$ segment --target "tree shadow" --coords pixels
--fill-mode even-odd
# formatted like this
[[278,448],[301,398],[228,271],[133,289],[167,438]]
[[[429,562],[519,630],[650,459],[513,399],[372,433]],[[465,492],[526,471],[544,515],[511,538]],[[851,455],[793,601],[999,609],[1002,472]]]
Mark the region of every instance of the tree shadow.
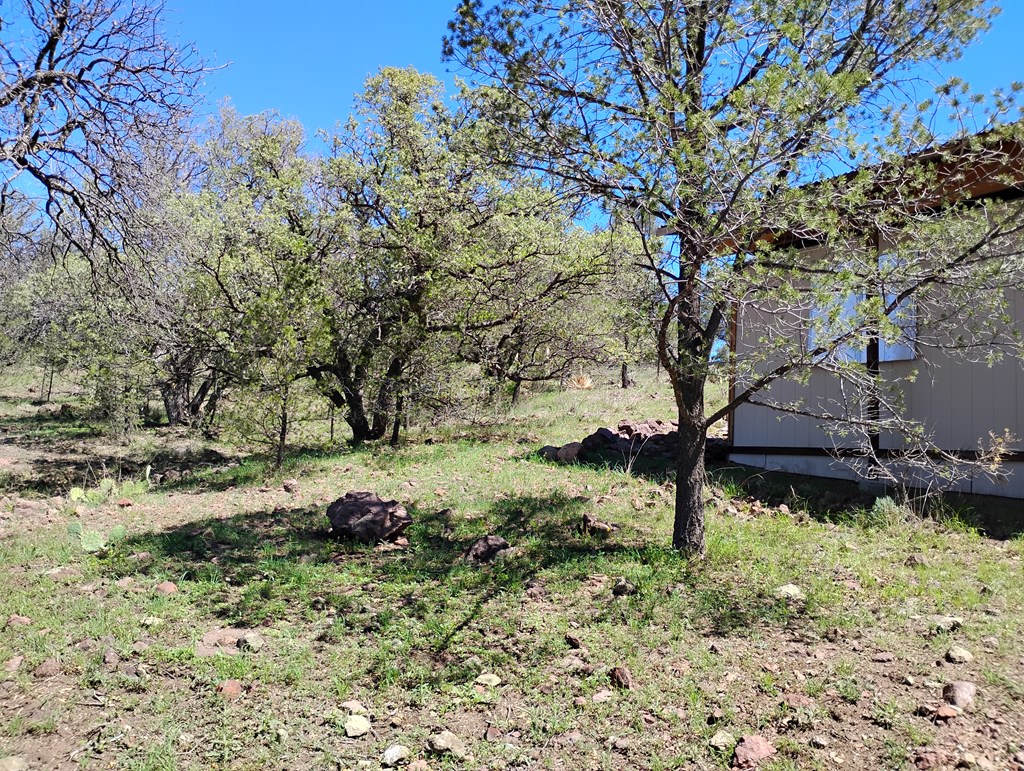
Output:
[[[369,546],[338,540],[329,533],[323,509],[305,508],[251,511],[224,518],[213,517],[130,537],[103,560],[110,578],[144,575],[207,582],[198,595],[207,615],[234,626],[258,626],[281,620],[313,625],[330,621],[317,638],[326,643],[341,642],[356,634],[407,633],[410,626],[434,630],[419,652],[447,666],[457,639],[473,627],[495,624],[487,609],[495,601],[517,603],[543,601],[548,587],[566,603],[594,603],[588,614],[594,619],[636,624],[663,614],[667,602],[689,615],[695,627],[716,635],[747,635],[754,629],[791,623],[793,614],[775,598],[763,594],[764,587],[738,587],[737,582],[707,570],[701,562],[690,563],[670,548],[619,542],[614,534],[606,539],[579,528],[588,501],[555,492],[547,495],[511,496],[495,501],[480,521],[468,522],[447,508],[439,511],[408,505],[414,523],[407,532],[410,544],[405,550]],[[490,564],[470,564],[463,556],[474,540],[488,533],[505,537],[514,547],[513,553]],[[643,574],[638,593],[617,598],[612,591],[615,575]],[[597,574],[607,579],[595,593],[581,593],[570,588],[587,584]],[[673,599],[680,590],[686,597]]]

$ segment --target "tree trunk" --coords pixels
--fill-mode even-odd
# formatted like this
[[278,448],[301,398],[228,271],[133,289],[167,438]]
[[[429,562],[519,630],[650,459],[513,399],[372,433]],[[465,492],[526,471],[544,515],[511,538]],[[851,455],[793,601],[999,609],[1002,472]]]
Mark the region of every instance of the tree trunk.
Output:
[[390,443],[391,447],[397,447],[399,443],[400,433],[403,415],[404,401],[404,396],[400,393],[396,398],[396,403],[395,412]]
[[281,403],[281,407],[278,438],[276,451],[275,468],[279,470],[283,464],[285,450],[288,430],[288,403],[287,392],[282,396]]
[[518,403],[521,395],[522,384],[522,380],[514,379],[514,385],[511,397],[511,405],[515,407]]
[[691,556],[702,556],[705,551],[705,525],[703,493],[705,478],[705,429],[683,423],[681,418],[679,427],[680,447],[677,467],[675,513],[673,536],[673,547]]
[[623,361],[621,365],[621,389],[628,389],[630,385],[628,366],[627,362]]

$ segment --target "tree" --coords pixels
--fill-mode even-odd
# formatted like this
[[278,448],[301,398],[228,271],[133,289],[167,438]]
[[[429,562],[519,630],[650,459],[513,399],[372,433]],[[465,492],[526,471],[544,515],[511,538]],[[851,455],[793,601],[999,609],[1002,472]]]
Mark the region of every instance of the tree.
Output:
[[493,127],[476,113],[471,98],[447,106],[437,79],[414,71],[388,68],[367,81],[365,92],[357,98],[356,116],[336,135],[321,179],[323,216],[335,219],[339,241],[331,253],[324,255],[320,275],[325,328],[318,336],[322,351],[307,370],[336,406],[343,408],[355,442],[398,436],[399,419],[418,389],[413,373],[424,371],[417,359],[439,339],[449,339],[448,351],[458,351],[460,337],[513,330],[538,310],[549,309],[587,291],[607,269],[608,237],[588,233],[572,223],[573,211],[557,199],[556,192],[527,175],[493,164],[481,148],[494,145]]
[[[518,165],[549,173],[634,223],[646,249],[646,267],[660,282],[665,312],[657,325],[659,357],[671,380],[679,413],[680,439],[673,546],[695,556],[704,552],[704,444],[707,427],[780,379],[805,373],[828,358],[838,374],[879,394],[879,372],[833,355],[855,336],[898,336],[899,301],[985,285],[988,289],[979,305],[959,308],[980,318],[998,319],[1001,294],[1020,274],[1008,269],[1001,284],[994,276],[999,267],[1016,267],[995,245],[1015,226],[1016,211],[1002,211],[987,224],[964,204],[970,175],[985,164],[1006,167],[1007,145],[998,137],[957,144],[954,153],[918,154],[937,143],[931,119],[948,107],[952,125],[968,134],[981,108],[958,80],[943,85],[933,99],[919,95],[919,74],[929,64],[950,61],[986,27],[993,11],[986,0],[538,0],[531,2],[463,0],[445,41],[445,54],[484,79],[494,109],[518,147]],[[706,416],[704,390],[722,328],[743,309],[789,302],[802,281],[814,285],[803,299],[820,303],[866,290],[873,302],[860,303],[846,319],[830,313],[810,352],[791,337],[749,348],[732,365],[741,384],[728,406]],[[928,211],[938,203],[962,224],[939,252],[895,269],[870,259],[849,270],[828,261],[810,264],[794,246],[808,240],[857,254],[881,233],[891,242],[908,243],[916,228],[935,228]],[[870,394],[848,414],[875,433],[886,412]],[[1011,96],[997,93],[986,119],[993,126],[1014,107]],[[900,288],[894,293],[879,291],[887,277]],[[947,191],[941,203],[925,190]],[[807,319],[806,303],[794,317]],[[954,273],[961,287],[948,286]]]
[[40,209],[63,237],[62,242],[90,255],[100,246],[111,255],[125,238],[134,236],[133,217],[153,175],[153,164],[181,142],[182,127],[197,97],[203,66],[192,50],[171,45],[160,33],[162,5],[124,0],[17,0],[4,6],[0,52],[0,160],[4,180],[0,185],[0,224],[9,232],[27,224],[23,217],[10,215],[27,203]]

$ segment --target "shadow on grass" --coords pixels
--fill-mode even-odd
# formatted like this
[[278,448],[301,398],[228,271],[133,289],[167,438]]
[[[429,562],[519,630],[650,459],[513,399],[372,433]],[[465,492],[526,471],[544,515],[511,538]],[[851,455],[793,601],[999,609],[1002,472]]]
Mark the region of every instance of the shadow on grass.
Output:
[[[784,604],[763,594],[764,588],[725,576],[702,563],[690,563],[668,547],[632,546],[579,531],[586,500],[555,493],[549,495],[508,497],[495,502],[480,522],[458,518],[449,510],[431,511],[409,505],[414,522],[407,532],[411,546],[399,551],[338,541],[330,535],[322,508],[248,512],[228,518],[210,518],[130,538],[104,560],[111,578],[145,573],[201,583],[200,591],[189,592],[204,614],[234,625],[257,626],[284,620],[312,625],[331,620],[318,639],[337,643],[361,634],[418,636],[418,649],[437,660],[446,660],[453,645],[467,632],[484,635],[506,623],[502,607],[541,600],[556,608],[587,604],[586,614],[595,620],[639,626],[683,612],[695,626],[717,635],[746,634],[760,627],[785,625],[793,617]],[[470,565],[462,556],[471,543],[486,533],[501,535],[516,547],[513,555],[488,565]],[[616,574],[630,577],[641,589],[636,595],[614,598],[611,590]],[[608,578],[595,593],[582,589],[598,574]],[[142,561],[134,556],[142,551],[151,555]]]

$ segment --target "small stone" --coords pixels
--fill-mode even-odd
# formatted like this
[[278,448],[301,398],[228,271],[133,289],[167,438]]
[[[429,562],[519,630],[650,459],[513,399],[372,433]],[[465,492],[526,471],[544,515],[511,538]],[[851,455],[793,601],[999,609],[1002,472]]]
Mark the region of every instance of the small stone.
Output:
[[28,771],[30,767],[24,758],[17,756],[9,756],[4,758],[0,759],[0,771]]
[[929,627],[934,631],[947,633],[955,631],[961,628],[963,624],[963,619],[959,617],[940,615],[928,616]]
[[814,706],[814,700],[806,695],[797,693],[785,694],[782,701],[789,707],[794,710],[805,708],[810,708]]
[[502,682],[500,677],[492,673],[482,673],[474,681],[476,684],[488,687],[497,687]]
[[961,664],[968,663],[974,660],[974,656],[964,648],[960,646],[952,646],[947,652],[945,657],[948,662],[956,664]]
[[37,678],[48,678],[58,676],[61,672],[61,668],[59,662],[55,659],[51,658],[44,661],[34,670],[33,675]]
[[179,591],[177,585],[171,581],[165,581],[156,585],[155,590],[158,594],[165,596],[175,595]]
[[350,738],[358,738],[370,732],[371,728],[371,724],[365,715],[357,714],[352,714],[346,720],[344,726],[346,735]]
[[805,595],[802,589],[794,584],[786,584],[775,589],[775,596],[784,600],[798,602],[805,600]]
[[951,720],[955,718],[959,715],[959,710],[954,707],[947,705],[943,705],[935,709],[932,715],[937,720]]
[[119,588],[127,588],[131,586],[134,582],[134,578],[130,576],[126,576],[117,580],[115,583]]
[[890,652],[881,652],[874,655],[871,660],[876,663],[889,663],[895,661],[895,655]]
[[914,677],[910,675],[905,675],[902,682],[906,685],[911,686],[915,685],[916,681]]
[[759,735],[748,735],[741,738],[735,749],[732,767],[740,769],[749,769],[756,768],[764,760],[775,755],[777,751],[773,745]]
[[425,760],[419,759],[412,762],[408,767],[408,771],[430,771],[429,764]]
[[734,736],[725,730],[720,730],[713,735],[709,741],[709,746],[719,752],[724,754],[732,751],[736,744],[736,740]]
[[294,479],[288,479],[283,481],[282,486],[285,492],[289,493],[294,494],[299,492],[300,486],[298,480]]
[[626,737],[617,737],[611,741],[612,747],[617,750],[622,752],[626,752],[632,747],[632,743],[630,739]]
[[411,752],[407,747],[397,744],[388,747],[384,752],[382,758],[382,765],[387,768],[392,768],[408,761],[411,756]]
[[11,658],[6,661],[4,665],[4,670],[9,673],[13,673],[19,670],[25,660],[25,657],[20,655]]
[[134,653],[142,653],[146,651],[150,647],[148,643],[142,640],[138,640],[133,643],[131,648]]
[[927,565],[927,561],[923,554],[915,553],[907,557],[904,564],[909,567],[923,567]]
[[613,695],[611,690],[607,689],[602,689],[593,694],[590,700],[594,703],[603,703],[611,700]]
[[29,617],[13,614],[7,618],[6,625],[8,627],[16,627],[27,626],[32,623]]
[[577,635],[570,632],[565,635],[565,641],[569,646],[571,648],[575,649],[579,649],[583,647],[582,639]]
[[436,754],[443,755],[450,755],[457,759],[464,759],[468,753],[462,740],[450,731],[445,730],[431,736],[428,740],[427,744],[430,751]]
[[143,627],[152,628],[161,626],[166,622],[162,618],[153,616],[149,616],[142,619],[141,623]]
[[617,666],[611,670],[610,677],[610,681],[614,687],[625,690],[632,690],[634,684],[631,672],[627,666]]
[[113,648],[108,648],[104,651],[103,658],[103,663],[107,666],[114,666],[120,663],[120,656]]
[[463,557],[466,561],[476,564],[482,564],[491,563],[508,555],[512,548],[506,539],[492,534],[480,538],[473,542],[464,552]]
[[492,743],[498,741],[502,737],[502,733],[496,726],[488,726],[484,734],[485,741]]
[[256,652],[262,649],[265,645],[265,640],[261,635],[255,632],[249,632],[239,637],[235,645],[239,650]]
[[359,700],[350,700],[342,703],[340,706],[351,714],[356,715],[368,715],[368,710]]
[[974,683],[967,681],[955,681],[944,686],[943,691],[943,699],[949,704],[961,709],[966,709],[973,705],[975,697],[977,693],[977,688]]
[[131,507],[134,505],[132,500],[127,498],[120,498],[116,503],[117,506],[121,508],[126,508]]
[[633,595],[637,593],[637,587],[633,584],[624,578],[619,578],[616,582],[612,589],[612,594],[617,597]]
[[724,652],[722,646],[717,643],[712,643],[709,647],[709,652],[715,655],[720,655]]
[[242,694],[242,685],[240,681],[236,679],[228,679],[218,684],[216,690],[226,701],[234,701],[240,698]]
[[810,741],[811,746],[819,749],[823,749],[829,747],[829,741],[827,737],[821,736],[813,736]]

